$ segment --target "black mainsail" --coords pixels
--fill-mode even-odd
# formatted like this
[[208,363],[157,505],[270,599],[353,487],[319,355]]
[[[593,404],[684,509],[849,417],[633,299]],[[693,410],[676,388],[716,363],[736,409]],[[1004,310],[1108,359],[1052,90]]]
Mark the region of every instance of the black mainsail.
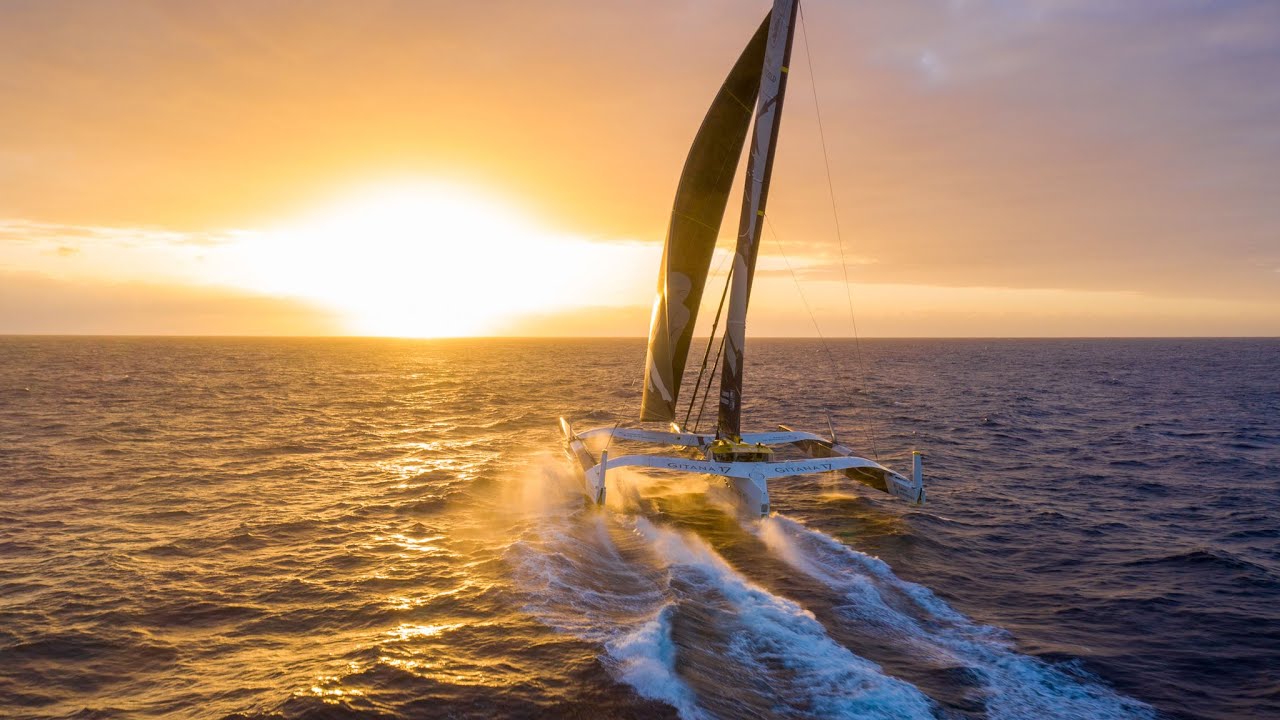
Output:
[[723,359],[717,433],[722,438],[735,439],[740,436],[742,379],[746,316],[752,280],[755,268],[781,119],[781,115],[798,8],[798,0],[775,0],[771,16],[749,158],[739,231],[733,266]]
[[760,85],[771,24],[768,15],[736,62],[713,101],[691,146],[677,189],[666,240],[650,328],[641,411],[642,421],[674,421],[680,386],[710,264]]

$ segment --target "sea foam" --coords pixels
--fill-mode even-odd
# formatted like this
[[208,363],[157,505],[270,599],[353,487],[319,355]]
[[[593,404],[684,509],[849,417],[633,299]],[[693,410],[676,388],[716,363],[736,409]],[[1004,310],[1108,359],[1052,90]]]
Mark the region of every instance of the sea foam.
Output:
[[966,669],[980,682],[979,699],[985,706],[989,717],[997,720],[1036,717],[1088,720],[1155,717],[1151,707],[1120,695],[1102,685],[1016,651],[1012,637],[1000,629],[975,623],[952,608],[927,588],[898,578],[884,561],[852,549],[828,535],[780,515],[761,521],[756,532],[774,554],[792,567],[841,594],[844,602],[837,608],[843,621],[876,631],[912,648],[922,661],[941,667]]

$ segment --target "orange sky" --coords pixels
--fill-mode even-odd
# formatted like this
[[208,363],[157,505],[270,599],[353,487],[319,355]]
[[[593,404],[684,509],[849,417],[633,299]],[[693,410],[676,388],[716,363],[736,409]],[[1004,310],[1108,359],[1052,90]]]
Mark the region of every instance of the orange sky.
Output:
[[[718,84],[769,5],[762,0],[687,2],[162,2],[87,3],[53,0],[0,6],[0,332],[247,334],[491,334],[644,335],[671,196],[689,143]],[[857,4],[812,0],[805,4],[808,36],[799,38],[770,205],[771,222],[801,285],[799,290],[773,236],[766,234],[749,329],[755,335],[812,335],[806,301],[825,335],[849,335],[850,323],[804,52],[812,51],[859,329],[868,336],[1280,335],[1280,117],[1280,7],[1263,1],[1190,4],[984,0]]]

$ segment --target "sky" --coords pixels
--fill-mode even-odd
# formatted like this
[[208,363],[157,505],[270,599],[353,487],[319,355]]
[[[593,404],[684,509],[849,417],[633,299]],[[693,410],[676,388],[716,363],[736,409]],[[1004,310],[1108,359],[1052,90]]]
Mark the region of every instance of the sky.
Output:
[[[766,0],[682,0],[426,2],[419,0],[322,1],[0,0],[0,333],[473,336],[477,335],[645,336],[666,225],[684,155],[719,84],[768,9]],[[758,336],[941,336],[1280,336],[1280,3],[1224,0],[912,0],[900,2],[807,1],[797,39],[748,333]],[[714,263],[709,302],[714,303],[736,230],[735,193]]]

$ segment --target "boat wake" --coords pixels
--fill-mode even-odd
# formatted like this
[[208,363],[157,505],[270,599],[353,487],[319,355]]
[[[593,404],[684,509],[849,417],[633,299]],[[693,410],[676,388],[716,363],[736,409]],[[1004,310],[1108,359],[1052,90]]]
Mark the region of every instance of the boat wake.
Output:
[[669,573],[651,561],[651,553],[627,516],[581,510],[580,494],[572,494],[560,502],[545,505],[536,520],[508,551],[517,586],[525,596],[524,610],[556,630],[604,646],[606,653],[601,659],[615,677],[632,687],[642,697],[667,703],[687,718],[700,717],[692,692],[675,672],[676,649],[670,633],[673,607]]
[[933,718],[930,700],[912,685],[884,674],[879,667],[833,640],[813,615],[794,601],[777,596],[748,580],[698,535],[662,525],[641,515],[591,512],[569,504],[545,507],[542,516],[509,548],[508,557],[525,599],[524,609],[549,627],[604,647],[599,661],[640,696],[672,705],[683,719],[760,714],[791,717]]
[[[526,611],[549,627],[600,647],[599,662],[639,696],[671,705],[682,718],[745,716],[895,718],[981,717],[999,720],[1040,716],[1085,719],[1154,718],[1150,707],[1118,694],[1074,666],[1052,664],[1018,652],[1008,632],[971,621],[925,587],[898,578],[887,564],[785,516],[729,524],[736,536],[725,541],[751,554],[731,562],[701,533],[674,526],[685,519],[650,512],[691,489],[643,482],[632,476],[625,506],[633,512],[599,512],[581,507],[581,495],[546,504],[507,552]],[[699,523],[712,523],[730,509],[694,488],[700,507],[679,506]],[[753,576],[768,564],[792,575],[785,591]]]
[[783,516],[773,516],[753,527],[755,532],[772,553],[792,568],[835,592],[834,614],[837,622],[894,643],[932,671],[970,679],[966,700],[992,719],[1043,717],[1088,720],[1112,718],[1154,718],[1154,712],[1149,706],[1117,694],[1075,668],[1052,665],[1016,651],[1012,638],[1002,629],[974,623],[923,586],[900,579],[885,562],[852,549],[832,537]]
[[773,594],[749,581],[703,540],[692,534],[657,525],[642,517],[634,519],[636,532],[650,542],[656,557],[670,571],[676,599],[674,639],[680,651],[693,658],[686,671],[702,705],[718,717],[746,715],[763,710],[772,715],[798,717],[920,718],[932,717],[930,700],[910,684],[883,674],[879,666],[834,641],[812,614],[791,600]]

